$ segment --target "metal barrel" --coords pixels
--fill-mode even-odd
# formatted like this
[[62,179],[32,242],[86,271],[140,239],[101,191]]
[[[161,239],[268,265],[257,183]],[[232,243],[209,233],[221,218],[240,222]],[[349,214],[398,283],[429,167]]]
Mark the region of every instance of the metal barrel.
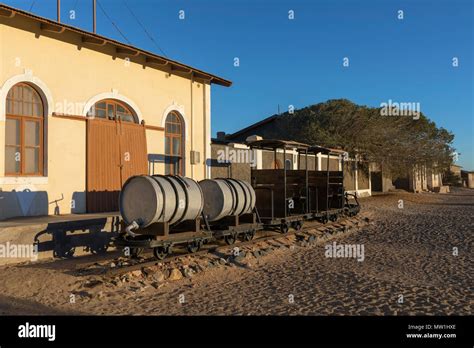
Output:
[[210,222],[216,221],[231,215],[240,215],[252,212],[255,206],[256,200],[256,195],[254,190],[248,182],[242,180],[226,178],[220,178],[218,179],[208,179],[200,181],[199,184],[202,190],[204,199],[204,206],[203,210],[204,214]]
[[128,179],[123,186],[119,200],[119,206],[122,217],[127,224],[131,224],[134,220],[142,229],[156,222],[166,222],[170,224],[175,224],[187,220],[192,220],[198,217],[201,213],[203,209],[203,195],[200,186],[197,182],[192,179],[185,177],[165,175],[156,175],[152,176],[135,176]]

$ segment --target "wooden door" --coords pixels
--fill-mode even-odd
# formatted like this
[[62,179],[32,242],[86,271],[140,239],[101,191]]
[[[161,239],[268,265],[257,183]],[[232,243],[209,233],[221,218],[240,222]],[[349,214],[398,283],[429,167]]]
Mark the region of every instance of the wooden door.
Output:
[[118,211],[119,194],[123,184],[131,175],[147,174],[147,155],[145,127],[141,125],[124,123],[117,121],[104,120],[95,118],[87,120],[87,174],[86,195],[87,209],[89,213]]
[[123,185],[127,179],[134,175],[147,174],[148,168],[146,138],[145,127],[141,125],[130,123],[119,122],[120,132],[119,142],[121,157],[121,185]]

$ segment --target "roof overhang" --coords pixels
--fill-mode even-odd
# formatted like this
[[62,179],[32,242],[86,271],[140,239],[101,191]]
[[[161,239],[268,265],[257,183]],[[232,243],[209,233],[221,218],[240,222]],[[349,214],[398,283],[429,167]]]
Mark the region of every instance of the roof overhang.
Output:
[[45,32],[60,35],[66,32],[76,33],[80,36],[83,44],[94,46],[101,46],[110,45],[114,46],[117,55],[122,56],[133,57],[144,56],[146,64],[152,67],[160,68],[165,66],[169,67],[170,71],[185,74],[190,74],[191,77],[199,78],[207,82],[227,87],[231,86],[233,82],[220,77],[192,67],[167,58],[106,37],[93,33],[65,24],[35,15],[31,13],[8,6],[0,3],[0,17],[7,18],[12,18],[16,16],[20,16],[24,18],[28,18],[40,24],[40,29]]
[[310,146],[306,144],[293,141],[280,140],[276,139],[264,139],[260,140],[252,141],[246,143],[250,148],[266,150],[286,149],[307,150]]

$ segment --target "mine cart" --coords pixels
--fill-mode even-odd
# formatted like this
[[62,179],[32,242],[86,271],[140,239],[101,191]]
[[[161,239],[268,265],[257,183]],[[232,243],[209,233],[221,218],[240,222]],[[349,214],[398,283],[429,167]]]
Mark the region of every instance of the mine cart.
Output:
[[256,207],[256,193],[250,184],[242,180],[228,178],[216,179],[208,179],[197,182],[190,178],[172,175],[132,176],[124,185],[121,192],[119,205],[123,223],[122,231],[114,241],[115,246],[122,248],[129,248],[130,256],[137,256],[144,249],[152,249],[156,258],[162,259],[171,253],[172,247],[176,245],[186,246],[189,252],[197,252],[203,244],[215,239],[224,239],[228,244],[232,244],[238,239],[245,241],[250,241],[258,230],[263,228]]
[[231,178],[218,178],[214,179],[206,179],[199,182],[204,198],[204,204],[203,213],[215,239],[224,239],[227,244],[232,244],[238,239],[244,241],[248,241],[252,240],[256,232],[263,228],[256,206],[256,193],[252,186],[247,181]]
[[323,222],[330,220],[335,221],[339,215],[343,214],[343,209],[345,204],[344,197],[343,174],[343,170],[330,170],[330,155],[336,155],[343,161],[342,155],[344,152],[319,146],[312,146],[308,148],[308,153],[314,155],[315,159],[319,161],[320,157],[326,161],[324,170],[316,170],[316,167],[308,172],[309,210],[313,217]]
[[143,248],[152,248],[155,256],[160,260],[171,252],[171,247],[178,244],[187,246],[188,251],[193,252],[199,250],[202,245],[212,238],[208,223],[203,213],[204,204],[202,191],[198,183],[191,178],[167,175],[155,175],[151,176],[144,175],[130,177],[125,183],[120,194],[119,206],[124,225],[121,234],[115,240],[115,245],[119,247],[129,247],[132,255],[136,257]]
[[203,227],[203,218],[200,217],[193,220],[184,222],[177,225],[171,226],[165,222],[157,222],[144,229],[139,229],[137,234],[133,232],[127,234],[126,227],[122,228],[122,233],[114,239],[114,245],[119,248],[129,248],[130,257],[137,257],[145,249],[153,249],[153,253],[156,258],[160,260],[172,253],[172,247],[180,245],[185,246],[189,253],[196,252],[206,243],[213,239],[212,233],[207,228]]
[[[335,221],[341,215],[347,215],[351,216],[355,215],[359,212],[360,208],[356,195],[345,193],[343,182],[343,171],[339,170],[339,163],[337,170],[330,167],[330,156],[335,154],[341,162],[341,169],[344,167],[344,158],[346,153],[341,150],[327,148],[319,146],[312,146],[308,148],[308,153],[314,155],[317,159],[321,158],[325,160],[322,170],[308,170],[309,179],[308,188],[308,199],[309,211],[313,217],[323,222],[327,222],[328,220]],[[355,204],[349,201],[352,196],[355,200]]]
[[[301,143],[291,141],[273,140],[258,140],[247,143],[251,149],[267,151],[269,153],[273,152],[273,162],[270,169],[252,168],[251,173],[251,183],[256,193],[257,209],[260,214],[260,218],[266,227],[279,228],[281,232],[286,233],[290,227],[299,230],[302,226],[303,222],[311,216],[308,210],[308,169],[292,169],[293,161],[293,152],[297,154],[299,164],[302,159],[307,162],[308,145]],[[279,161],[278,155],[283,155],[283,161]],[[288,154],[292,158],[287,158]],[[306,164],[305,168],[309,168]]]

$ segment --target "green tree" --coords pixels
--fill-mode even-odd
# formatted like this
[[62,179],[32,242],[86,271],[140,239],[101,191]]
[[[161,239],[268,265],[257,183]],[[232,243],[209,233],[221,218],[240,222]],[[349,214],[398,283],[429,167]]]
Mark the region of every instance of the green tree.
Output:
[[439,128],[421,112],[419,119],[405,116],[381,116],[381,109],[357,105],[346,99],[337,99],[321,103],[297,110],[293,114],[285,113],[277,118],[275,127],[265,131],[261,135],[265,138],[274,138],[294,140],[306,143],[339,148],[343,149],[352,155],[359,154],[365,159],[379,163],[395,176],[402,175],[415,165],[424,165],[433,166],[440,171],[447,169],[452,160],[454,134],[443,128]]

